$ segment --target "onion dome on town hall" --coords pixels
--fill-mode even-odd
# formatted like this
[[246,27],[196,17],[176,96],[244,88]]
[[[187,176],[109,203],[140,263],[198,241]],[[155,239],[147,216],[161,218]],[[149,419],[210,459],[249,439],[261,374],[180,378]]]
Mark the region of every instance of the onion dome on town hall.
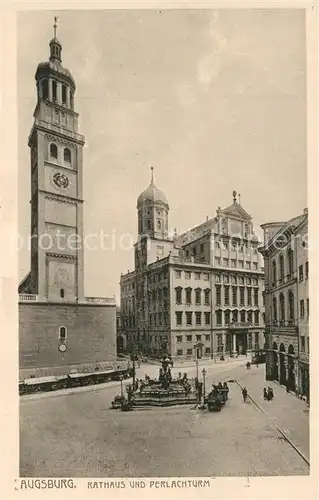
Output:
[[151,166],[151,181],[149,185],[139,196],[137,202],[137,208],[139,208],[142,204],[147,203],[154,203],[163,205],[168,209],[169,207],[167,199],[164,193],[156,187],[154,180],[154,170]]

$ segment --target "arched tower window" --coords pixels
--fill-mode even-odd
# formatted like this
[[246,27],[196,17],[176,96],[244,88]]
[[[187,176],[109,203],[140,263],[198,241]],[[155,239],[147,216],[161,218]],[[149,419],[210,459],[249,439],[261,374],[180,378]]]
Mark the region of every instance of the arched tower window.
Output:
[[291,248],[289,248],[288,251],[288,275],[291,276],[292,276],[293,272],[293,252]]
[[63,326],[62,325],[59,329],[59,339],[61,340],[65,340],[67,337],[67,328]]
[[70,107],[73,111],[74,105],[74,95],[72,91],[70,91]]
[[62,85],[62,104],[65,105],[67,104],[67,89],[66,85]]
[[52,143],[50,145],[50,158],[57,159],[58,157],[58,150],[56,144]]
[[273,299],[273,321],[276,322],[277,322],[277,300],[275,296]]
[[63,298],[64,298],[65,295],[64,290],[65,289],[60,289],[60,297]]
[[285,299],[283,293],[281,293],[279,298],[280,304],[280,321],[283,322],[285,321]]
[[288,298],[289,296],[289,320],[294,320],[294,295],[292,291],[290,289],[289,293]]
[[283,254],[280,254],[279,260],[280,272],[280,280],[283,281],[284,277],[284,259]]
[[53,80],[52,83],[52,97],[53,101],[57,101],[57,82]]
[[64,162],[69,163],[71,163],[71,152],[69,148],[65,148],[64,151]]
[[272,279],[273,283],[275,283],[277,278],[277,272],[276,263],[274,260],[272,263]]
[[44,99],[48,99],[49,95],[49,91],[48,80],[46,79],[45,78],[42,82],[42,98]]

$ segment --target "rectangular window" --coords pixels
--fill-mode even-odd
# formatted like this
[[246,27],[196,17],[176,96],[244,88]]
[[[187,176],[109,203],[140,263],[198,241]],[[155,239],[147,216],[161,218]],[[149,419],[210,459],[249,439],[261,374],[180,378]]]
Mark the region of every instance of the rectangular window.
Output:
[[237,284],[237,280],[236,276],[233,275],[231,278],[232,285],[233,284]]
[[302,336],[300,337],[301,341],[301,351],[304,352],[305,352],[305,336]]
[[250,334],[252,333],[248,334],[248,350],[252,350],[252,334]]
[[229,263],[229,259],[223,258],[223,265],[224,267],[228,267]]
[[191,272],[186,271],[185,274],[185,279],[191,279]]
[[193,350],[191,349],[187,349],[186,354],[189,356],[191,356],[193,352]]
[[259,291],[258,289],[254,289],[254,305],[257,306],[259,305]]
[[251,269],[251,262],[247,261],[246,262],[246,269]]
[[259,325],[259,311],[254,311],[254,323],[257,325]]
[[199,342],[201,341],[201,335],[196,335],[196,341]]
[[299,268],[299,281],[302,281],[303,279],[303,265],[300,265]]
[[182,312],[178,311],[175,312],[176,316],[176,324],[178,325],[182,325]]
[[205,305],[210,305],[210,289],[209,291],[208,289],[204,291],[205,295]]
[[220,283],[221,281],[221,277],[218,273],[216,276],[216,283]]
[[175,277],[178,279],[182,278],[181,277],[181,271],[180,270],[176,270],[175,273]]
[[188,342],[192,342],[192,335],[187,335],[186,338],[187,343]]
[[244,287],[240,287],[240,304],[241,306],[245,306],[245,291]]
[[188,325],[192,325],[192,312],[187,311],[186,314],[186,324]]
[[258,265],[257,264],[255,261],[253,264],[253,270],[257,270]]
[[253,282],[254,286],[258,286],[258,279],[257,278],[253,278]]
[[259,333],[256,332],[255,335],[255,340],[254,338],[255,342],[254,349],[257,350],[259,350]]
[[251,285],[252,281],[250,277],[248,278],[247,279],[247,284],[250,285]]
[[208,273],[204,273],[203,276],[205,281],[208,281],[209,279],[209,274]]
[[206,347],[205,350],[205,354],[210,354],[211,350],[210,347]]
[[229,306],[229,286],[225,286],[224,289],[224,304],[225,306]]
[[200,244],[200,252],[204,252],[204,244]]
[[222,325],[222,311],[217,311],[216,314],[216,324],[218,325]]
[[302,300],[304,299],[300,300],[300,317],[303,318],[304,318],[305,313],[304,306],[304,300]]
[[222,286],[218,285],[214,288],[216,288],[216,305],[219,306],[221,305],[221,287]]
[[200,289],[196,289],[195,292],[195,301],[196,305],[200,305],[201,303],[201,291]]
[[206,333],[205,338],[206,341],[210,341],[210,335],[207,335]]
[[204,313],[205,315],[205,325],[210,325],[210,312],[206,312]]
[[219,250],[220,246],[220,242],[216,241],[215,242],[215,248],[218,248]]
[[191,294],[192,290],[188,288],[187,290],[186,288],[186,304],[190,305],[192,302],[191,298]]
[[307,303],[306,301],[307,307],[307,317],[309,317],[309,298],[307,298]]
[[232,268],[236,268],[236,260],[232,259],[231,260],[231,266]]
[[196,325],[201,325],[201,312],[197,312],[195,313],[196,317]]
[[308,260],[305,264],[305,279],[308,279],[309,275],[309,264]]
[[200,280],[201,276],[201,273],[197,272],[195,272],[195,280]]
[[225,311],[224,315],[225,325],[229,325],[230,323],[230,311],[228,310],[226,311]]
[[228,275],[224,275],[224,283],[228,284],[229,282],[229,276]]
[[247,298],[247,302],[248,306],[251,306],[252,304],[252,290],[251,288],[247,288],[247,293],[248,297]]
[[182,356],[183,354],[183,350],[182,349],[178,349],[177,352],[177,356]]
[[232,287],[232,304],[233,306],[237,306],[237,287]]
[[239,260],[239,268],[244,268],[244,261],[243,260]]
[[218,268],[219,267],[221,266],[221,258],[219,258],[215,257],[215,264]]

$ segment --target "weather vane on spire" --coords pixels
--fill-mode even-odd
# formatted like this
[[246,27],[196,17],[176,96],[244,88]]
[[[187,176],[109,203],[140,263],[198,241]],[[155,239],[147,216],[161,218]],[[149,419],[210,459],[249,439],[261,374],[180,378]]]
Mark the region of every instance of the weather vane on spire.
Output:
[[56,38],[56,34],[57,26],[58,17],[55,16],[54,19],[54,26],[53,24],[54,32],[54,38]]
[[155,182],[154,181],[154,168],[155,167],[151,166],[151,183]]

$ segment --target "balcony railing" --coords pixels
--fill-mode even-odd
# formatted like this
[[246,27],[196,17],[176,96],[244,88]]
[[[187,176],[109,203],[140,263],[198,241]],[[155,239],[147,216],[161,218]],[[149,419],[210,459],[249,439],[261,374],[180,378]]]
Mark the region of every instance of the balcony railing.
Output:
[[22,302],[27,302],[34,301],[32,302],[38,301],[38,295],[34,294],[19,294],[19,301]]
[[[103,304],[110,304],[112,305],[116,303],[116,301],[115,297],[85,297],[84,302],[90,303]],[[39,295],[35,294],[19,294],[19,302],[34,302],[39,301]],[[59,299],[59,302],[63,303],[64,302],[69,302],[65,299]],[[47,300],[51,300],[49,299],[44,299]],[[74,302],[76,301],[72,301],[70,302]]]
[[85,297],[85,302],[91,303],[106,304],[115,304],[116,302],[116,301],[115,297]]

